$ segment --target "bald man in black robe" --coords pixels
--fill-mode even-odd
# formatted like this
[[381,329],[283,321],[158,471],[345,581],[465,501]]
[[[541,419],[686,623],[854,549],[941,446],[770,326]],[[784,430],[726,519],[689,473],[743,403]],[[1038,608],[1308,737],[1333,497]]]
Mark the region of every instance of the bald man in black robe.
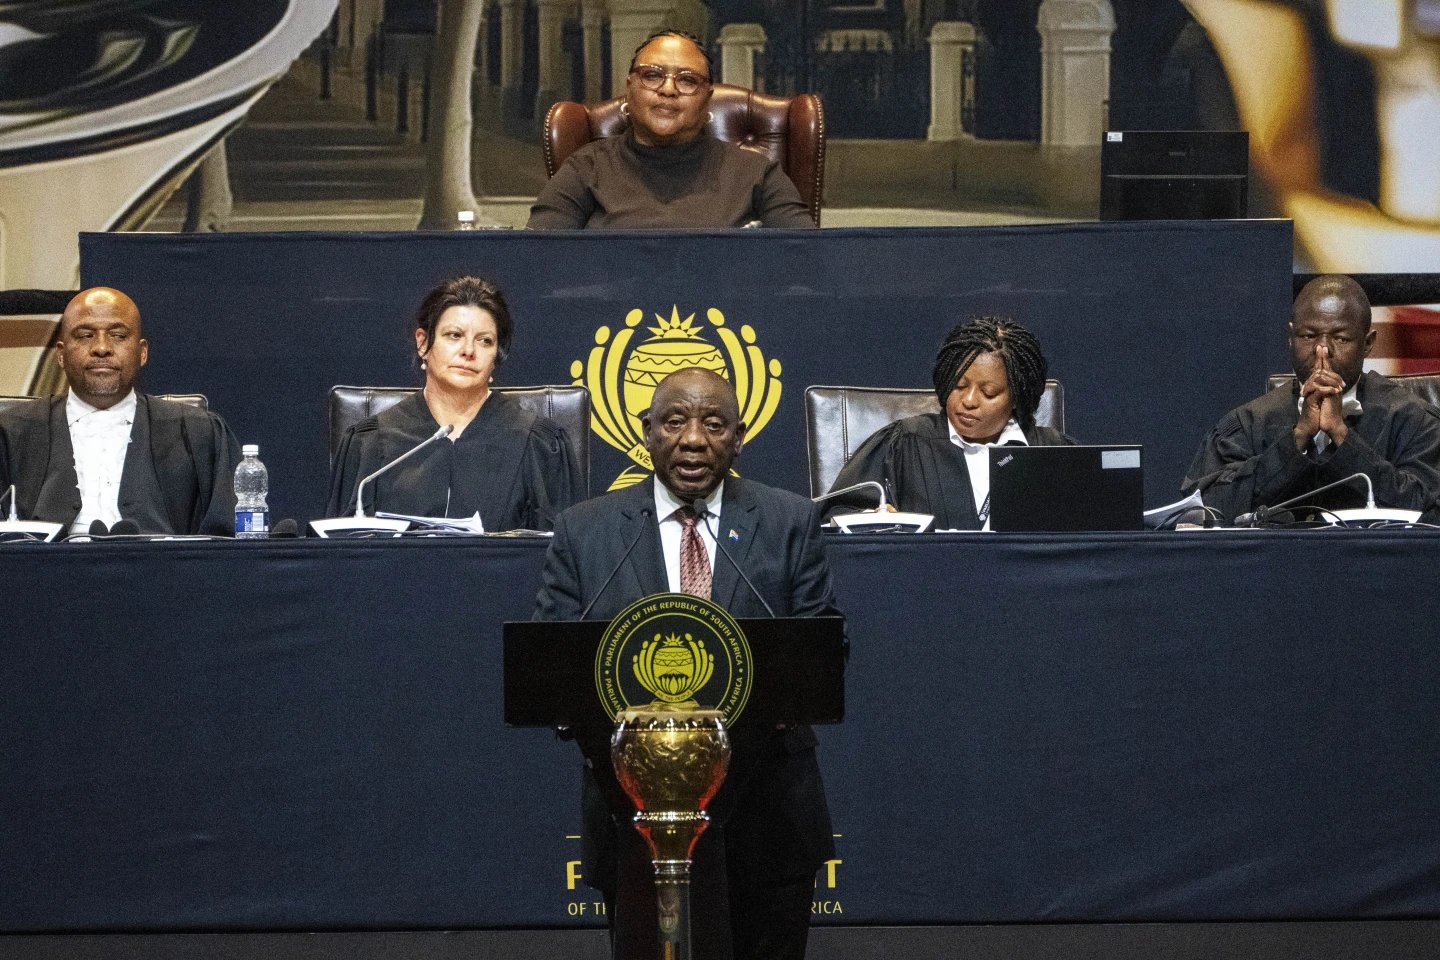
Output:
[[[1370,477],[1378,507],[1423,511],[1432,508],[1440,491],[1440,410],[1384,376],[1361,370],[1374,341],[1369,300],[1356,282],[1346,276],[1327,276],[1311,281],[1296,298],[1288,331],[1296,380],[1227,414],[1205,440],[1183,484],[1185,491],[1200,490],[1204,501],[1229,520],[1264,506],[1272,506],[1361,472]],[[1353,489],[1342,488],[1310,499],[1314,506],[1331,509],[1364,505],[1364,482],[1356,479]]]
[[[134,391],[136,375],[148,359],[148,344],[141,336],[139,309],[129,297],[114,289],[96,288],[79,293],[65,309],[55,351],[70,384],[70,394],[24,402],[0,413],[0,490],[14,485],[19,519],[58,523],[70,532],[85,531],[96,518],[111,527],[121,519],[133,521],[141,533],[234,535],[233,474],[240,457],[239,445],[219,416],[208,411]],[[88,427],[97,420],[108,424],[96,431]]]

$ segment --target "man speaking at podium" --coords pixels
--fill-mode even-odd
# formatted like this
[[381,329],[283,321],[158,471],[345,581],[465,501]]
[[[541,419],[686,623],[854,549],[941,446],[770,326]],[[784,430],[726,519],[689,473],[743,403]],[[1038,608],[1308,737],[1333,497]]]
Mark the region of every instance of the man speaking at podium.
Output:
[[[778,617],[837,616],[816,506],[807,499],[729,474],[746,434],[733,386],[714,372],[690,367],[661,381],[642,420],[644,442],[654,463],[654,478],[576,506],[559,515],[545,563],[534,620],[577,620],[590,604],[588,618],[607,621],[640,597],[668,591],[693,593],[716,601],[738,618],[770,616],[763,602],[716,547],[716,535]],[[695,856],[692,911],[696,960],[804,957],[816,870],[833,855],[832,829],[810,728],[748,729],[742,724],[732,732],[733,755],[727,779],[710,807],[712,826],[700,840]],[[631,809],[609,763],[608,738],[588,744],[581,738],[586,759],[582,795],[582,868],[585,881],[605,893],[616,959],[651,960],[656,950],[656,907],[648,849],[623,812]]]

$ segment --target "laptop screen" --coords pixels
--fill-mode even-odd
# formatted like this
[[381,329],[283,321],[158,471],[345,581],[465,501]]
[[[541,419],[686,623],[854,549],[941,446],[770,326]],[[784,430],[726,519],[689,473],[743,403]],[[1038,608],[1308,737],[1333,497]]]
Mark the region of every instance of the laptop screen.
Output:
[[1002,446],[989,449],[990,465],[991,528],[996,531],[1036,532],[1130,531],[1143,529],[1143,474],[1141,446]]

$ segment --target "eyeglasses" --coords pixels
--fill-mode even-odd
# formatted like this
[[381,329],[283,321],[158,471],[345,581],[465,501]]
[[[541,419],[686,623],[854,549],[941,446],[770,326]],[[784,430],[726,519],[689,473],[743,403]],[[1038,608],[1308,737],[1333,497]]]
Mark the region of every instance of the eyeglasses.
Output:
[[658,66],[640,65],[631,70],[631,74],[636,77],[644,88],[651,91],[658,91],[663,87],[667,79],[673,78],[675,91],[682,96],[693,95],[710,82],[709,78],[686,70],[668,71]]

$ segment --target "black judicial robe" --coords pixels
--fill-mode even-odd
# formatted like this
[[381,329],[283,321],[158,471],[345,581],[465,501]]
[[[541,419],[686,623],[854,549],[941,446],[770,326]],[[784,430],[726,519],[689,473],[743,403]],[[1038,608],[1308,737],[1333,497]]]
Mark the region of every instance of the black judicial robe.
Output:
[[[117,499],[121,518],[134,521],[142,533],[233,535],[235,498],[233,480],[241,447],[218,414],[137,392],[137,406]],[[17,405],[0,414],[0,489],[15,484],[20,519],[64,524],[67,532],[83,507],[66,414],[66,394]]]
[[[877,431],[862,444],[838,475],[832,490],[867,481],[878,481],[887,488],[887,498],[900,510],[934,515],[933,529],[979,530],[981,526],[964,453],[950,438],[948,423],[943,413],[919,415],[897,421]],[[1075,440],[1052,428],[1037,426],[1024,432],[1028,443],[1033,446],[1075,445]]]
[[[1425,511],[1433,505],[1440,490],[1440,411],[1407,389],[1378,374],[1367,371],[1358,382],[1356,394],[1363,412],[1345,418],[1349,430],[1345,443],[1317,454],[1312,443],[1305,453],[1297,450],[1292,436],[1299,419],[1299,382],[1280,387],[1227,414],[1206,437],[1182,485],[1185,492],[1200,489],[1204,501],[1229,520],[1264,505],[1273,505],[1361,471],[1371,478],[1378,507]],[[1318,507],[1363,506],[1363,485],[1357,480],[1353,489],[1342,488],[1316,498]]]
[[[478,511],[488,533],[516,529],[551,530],[556,515],[585,496],[583,478],[561,427],[522,408],[516,400],[494,390],[456,441],[440,441],[365,486],[365,510],[435,517],[468,518]],[[391,408],[346,430],[334,461],[327,517],[345,516],[353,512],[356,486],[363,478],[432,436],[439,428],[419,390]]]

